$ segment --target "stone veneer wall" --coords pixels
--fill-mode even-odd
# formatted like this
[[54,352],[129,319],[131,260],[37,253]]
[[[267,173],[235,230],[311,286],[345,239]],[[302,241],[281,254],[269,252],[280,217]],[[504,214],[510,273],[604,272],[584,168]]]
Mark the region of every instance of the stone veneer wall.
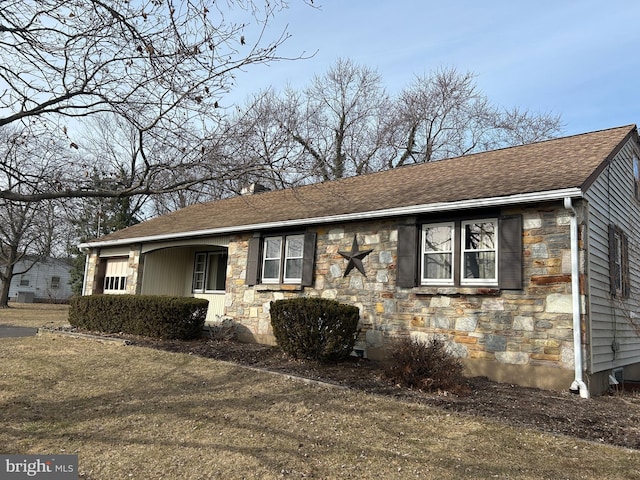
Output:
[[[244,327],[243,339],[273,344],[269,313],[270,301],[300,295],[328,298],[358,306],[361,312],[362,335],[357,346],[370,358],[383,357],[390,337],[405,335],[427,338],[434,335],[446,340],[451,350],[470,365],[489,362],[492,366],[486,371],[481,369],[474,372],[500,378],[500,373],[490,374],[491,369],[511,368],[517,377],[531,367],[550,367],[567,381],[574,364],[569,226],[570,218],[566,210],[550,206],[546,208],[514,210],[504,213],[523,213],[523,291],[502,291],[484,288],[455,288],[421,287],[405,289],[395,287],[397,240],[397,221],[364,222],[318,227],[314,286],[302,288],[298,286],[248,286],[244,284],[248,236],[240,237],[229,245],[228,283],[226,299],[226,314]],[[361,249],[374,249],[364,260],[366,278],[354,268],[347,278],[342,278],[347,262],[337,251],[350,251],[354,233]],[[581,252],[581,272],[585,268]]]
[[[132,246],[128,253],[127,281],[125,294],[139,294],[141,290],[141,283],[144,261],[144,257],[141,253],[140,244]],[[97,284],[101,279],[98,278],[100,261],[105,262],[109,259],[99,257],[99,250],[95,249],[88,254],[88,263],[86,271],[86,276],[83,295],[91,295],[103,289]]]

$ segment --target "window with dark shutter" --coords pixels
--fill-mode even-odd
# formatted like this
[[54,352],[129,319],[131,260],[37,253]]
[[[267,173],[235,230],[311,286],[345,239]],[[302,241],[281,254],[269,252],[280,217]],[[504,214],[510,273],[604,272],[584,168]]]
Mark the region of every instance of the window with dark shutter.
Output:
[[247,261],[246,280],[246,285],[256,285],[260,283],[276,284],[285,283],[299,284],[303,286],[311,286],[313,282],[315,265],[315,254],[316,232],[307,232],[303,234],[279,235],[271,235],[263,237],[256,235],[249,240]]
[[483,286],[514,290],[522,289],[523,278],[522,267],[522,215],[510,215],[497,218],[465,219],[438,221],[421,225],[411,224],[402,224],[398,226],[397,269],[397,286],[407,288],[418,286]]

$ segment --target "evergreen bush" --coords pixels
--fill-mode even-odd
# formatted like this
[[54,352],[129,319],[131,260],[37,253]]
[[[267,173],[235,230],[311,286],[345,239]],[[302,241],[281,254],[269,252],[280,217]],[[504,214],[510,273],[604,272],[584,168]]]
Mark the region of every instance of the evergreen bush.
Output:
[[149,295],[90,295],[71,298],[68,318],[71,325],[78,328],[106,333],[124,333],[164,339],[179,339],[186,340],[199,338],[202,334],[208,306],[208,300],[188,297],[153,296]]
[[274,335],[280,348],[289,355],[295,358],[301,358],[324,362],[338,361],[347,357],[352,353],[358,334],[359,311],[357,307],[340,303],[336,301],[327,299],[299,297],[291,299],[272,301],[270,307],[271,319]]

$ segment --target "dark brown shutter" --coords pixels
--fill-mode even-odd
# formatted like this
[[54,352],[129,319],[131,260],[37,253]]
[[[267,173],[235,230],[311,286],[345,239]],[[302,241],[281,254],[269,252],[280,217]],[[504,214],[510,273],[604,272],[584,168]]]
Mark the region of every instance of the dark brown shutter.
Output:
[[260,245],[261,239],[259,236],[250,237],[248,244],[247,264],[246,273],[246,285],[255,285],[258,283],[260,259]]
[[408,288],[416,286],[418,266],[418,227],[414,224],[403,224],[398,226],[397,262],[396,283],[398,287]]
[[314,273],[315,260],[316,232],[306,232],[304,238],[304,251],[303,256],[302,279],[302,286],[312,286]]
[[499,274],[499,285],[501,289],[510,289],[517,290],[522,289],[522,272],[523,268],[522,263],[522,219],[521,215],[502,216],[499,221],[499,241],[498,245],[499,251]]
[[614,296],[616,295],[617,280],[616,275],[616,251],[615,232],[615,228],[611,223],[608,227],[609,255],[609,270],[610,290],[610,294]]

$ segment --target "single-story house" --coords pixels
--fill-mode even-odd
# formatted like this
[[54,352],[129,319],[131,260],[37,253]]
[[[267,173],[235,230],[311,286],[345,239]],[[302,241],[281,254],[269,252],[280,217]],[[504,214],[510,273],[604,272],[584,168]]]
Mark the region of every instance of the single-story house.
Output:
[[570,389],[584,396],[602,392],[617,380],[640,380],[640,255],[640,145],[636,125],[631,125],[300,187],[252,194],[186,207],[81,245],[88,254],[84,294],[112,293],[186,295],[210,300],[208,322],[224,316],[235,320],[242,340],[273,344],[269,312],[270,301],[298,296],[325,297],[360,307],[362,334],[356,348],[369,358],[382,358],[391,338],[406,335],[427,339],[433,335],[445,340],[452,352],[461,357],[470,375],[485,375],[498,381],[552,389]]
[[9,298],[13,301],[24,303],[40,302],[45,303],[59,303],[68,301],[72,294],[70,283],[71,262],[67,260],[49,257],[43,258],[36,258],[28,256],[16,263],[14,268],[15,274],[12,278],[9,291]]

